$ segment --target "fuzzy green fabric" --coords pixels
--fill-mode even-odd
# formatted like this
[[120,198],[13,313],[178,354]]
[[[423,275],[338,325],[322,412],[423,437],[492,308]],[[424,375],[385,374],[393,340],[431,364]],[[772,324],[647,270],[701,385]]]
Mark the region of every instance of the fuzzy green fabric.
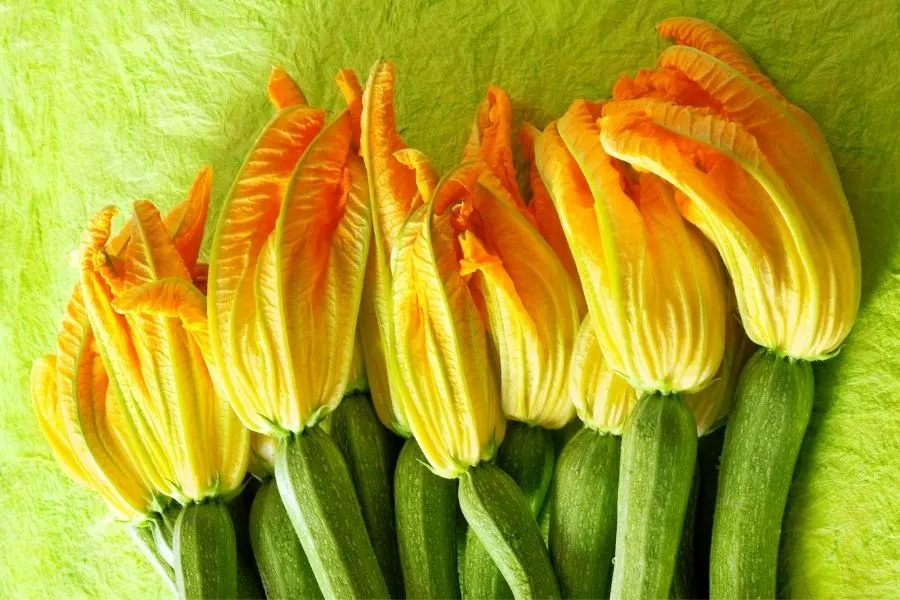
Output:
[[331,79],[340,67],[355,67],[363,80],[373,60],[384,56],[399,64],[398,112],[407,143],[428,153],[442,170],[458,158],[475,108],[489,82],[505,87],[513,98],[516,119],[543,125],[576,98],[607,95],[617,74],[651,64],[662,45],[652,27],[661,18],[680,14],[710,19],[742,42],[788,98],[807,109],[822,127],[832,147],[857,222],[863,258],[863,306],[857,326],[839,357],[817,366],[817,406],[787,513],[781,578],[783,594],[802,597],[895,597],[900,595],[900,365],[900,250],[896,242],[900,221],[900,78],[900,10],[892,0],[853,2],[830,0],[784,3],[773,0],[711,0],[566,4],[504,0],[488,2],[396,1],[387,10],[351,2],[171,1],[119,2],[0,2],[0,439],[0,597],[149,598],[166,595],[160,583],[97,498],[73,484],[57,468],[32,414],[26,385],[33,358],[52,350],[61,310],[76,274],[66,261],[91,213],[109,202],[126,209],[134,198],[150,198],[167,208],[180,199],[202,163],[214,166],[216,210],[254,136],[272,113],[264,92],[270,65],[281,64],[300,81],[313,103],[335,109],[341,105]]

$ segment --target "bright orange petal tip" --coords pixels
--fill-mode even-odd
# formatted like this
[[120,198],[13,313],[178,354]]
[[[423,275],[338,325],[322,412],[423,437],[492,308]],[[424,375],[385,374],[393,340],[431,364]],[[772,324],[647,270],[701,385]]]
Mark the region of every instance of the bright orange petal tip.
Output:
[[281,110],[288,107],[295,106],[307,106],[308,102],[304,94],[299,86],[293,78],[281,67],[277,66],[273,66],[268,81],[268,94],[271,102],[276,109]]

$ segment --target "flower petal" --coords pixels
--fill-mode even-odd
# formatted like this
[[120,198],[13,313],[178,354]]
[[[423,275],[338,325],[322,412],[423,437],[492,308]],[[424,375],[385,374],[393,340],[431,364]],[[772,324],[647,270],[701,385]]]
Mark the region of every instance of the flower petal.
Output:
[[212,179],[212,169],[208,166],[201,169],[190,189],[187,198],[166,215],[164,222],[167,230],[172,237],[175,246],[189,271],[193,271],[196,264],[203,238],[210,199]]
[[273,66],[268,83],[268,94],[271,102],[276,109],[281,110],[291,107],[304,107],[308,105],[308,101],[297,83],[281,67]]

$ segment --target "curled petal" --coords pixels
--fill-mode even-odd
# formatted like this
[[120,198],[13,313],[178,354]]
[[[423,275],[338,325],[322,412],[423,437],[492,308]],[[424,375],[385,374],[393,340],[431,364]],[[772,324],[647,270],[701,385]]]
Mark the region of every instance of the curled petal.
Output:
[[309,104],[299,85],[289,76],[285,70],[277,66],[273,66],[268,83],[268,94],[271,102],[276,109],[281,110],[291,107],[304,107]]
[[616,435],[621,435],[628,417],[637,400],[637,395],[629,383],[611,369],[605,360],[596,336],[595,329],[589,314],[583,321],[576,339],[571,361],[569,380],[569,392],[571,400],[580,419],[589,427]]
[[363,90],[355,72],[351,69],[341,69],[335,79],[336,83],[347,105],[351,118],[352,136],[354,147],[358,149],[361,132],[361,118]]
[[188,270],[193,271],[201,247],[210,199],[213,170],[208,166],[202,168],[198,174],[189,191],[187,198],[166,215],[164,222],[166,229],[172,237],[174,245],[181,256]]
[[419,193],[417,198],[411,203],[410,210],[414,210],[421,204],[429,202],[432,194],[438,182],[438,178],[435,170],[430,161],[424,153],[418,150],[409,148],[406,148],[395,152],[394,156],[400,163],[414,172],[416,176],[416,185]]

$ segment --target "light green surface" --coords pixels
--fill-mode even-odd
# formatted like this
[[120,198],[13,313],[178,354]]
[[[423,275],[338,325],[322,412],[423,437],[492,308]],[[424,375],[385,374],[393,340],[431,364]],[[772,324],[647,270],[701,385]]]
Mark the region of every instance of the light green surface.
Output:
[[66,261],[90,215],[102,205],[147,197],[167,207],[179,200],[202,163],[216,168],[216,209],[254,135],[271,114],[263,90],[271,63],[281,63],[300,80],[312,102],[334,109],[340,106],[331,78],[342,65],[357,68],[363,80],[373,60],[383,56],[399,63],[398,110],[406,141],[429,154],[441,169],[450,168],[459,154],[476,105],[487,83],[503,85],[512,95],[516,116],[543,125],[578,96],[598,97],[608,92],[617,74],[650,64],[661,47],[651,28],[660,18],[679,14],[709,18],[741,40],[787,96],[808,110],[821,124],[835,154],[860,232],[863,262],[863,306],[858,325],[840,356],[818,368],[817,409],[788,516],[783,581],[789,594],[821,597],[900,596],[900,320],[900,252],[895,241],[900,229],[900,12],[895,1],[845,2],[839,0],[704,2],[585,2],[583,8],[536,2],[395,2],[387,12],[336,2],[283,3],[149,0],[125,9],[120,1],[0,3],[0,399],[0,598],[56,597],[151,598],[165,593],[118,525],[107,521],[101,502],[66,479],[56,467],[32,416],[26,389],[32,359],[52,350],[59,315],[76,274]]

